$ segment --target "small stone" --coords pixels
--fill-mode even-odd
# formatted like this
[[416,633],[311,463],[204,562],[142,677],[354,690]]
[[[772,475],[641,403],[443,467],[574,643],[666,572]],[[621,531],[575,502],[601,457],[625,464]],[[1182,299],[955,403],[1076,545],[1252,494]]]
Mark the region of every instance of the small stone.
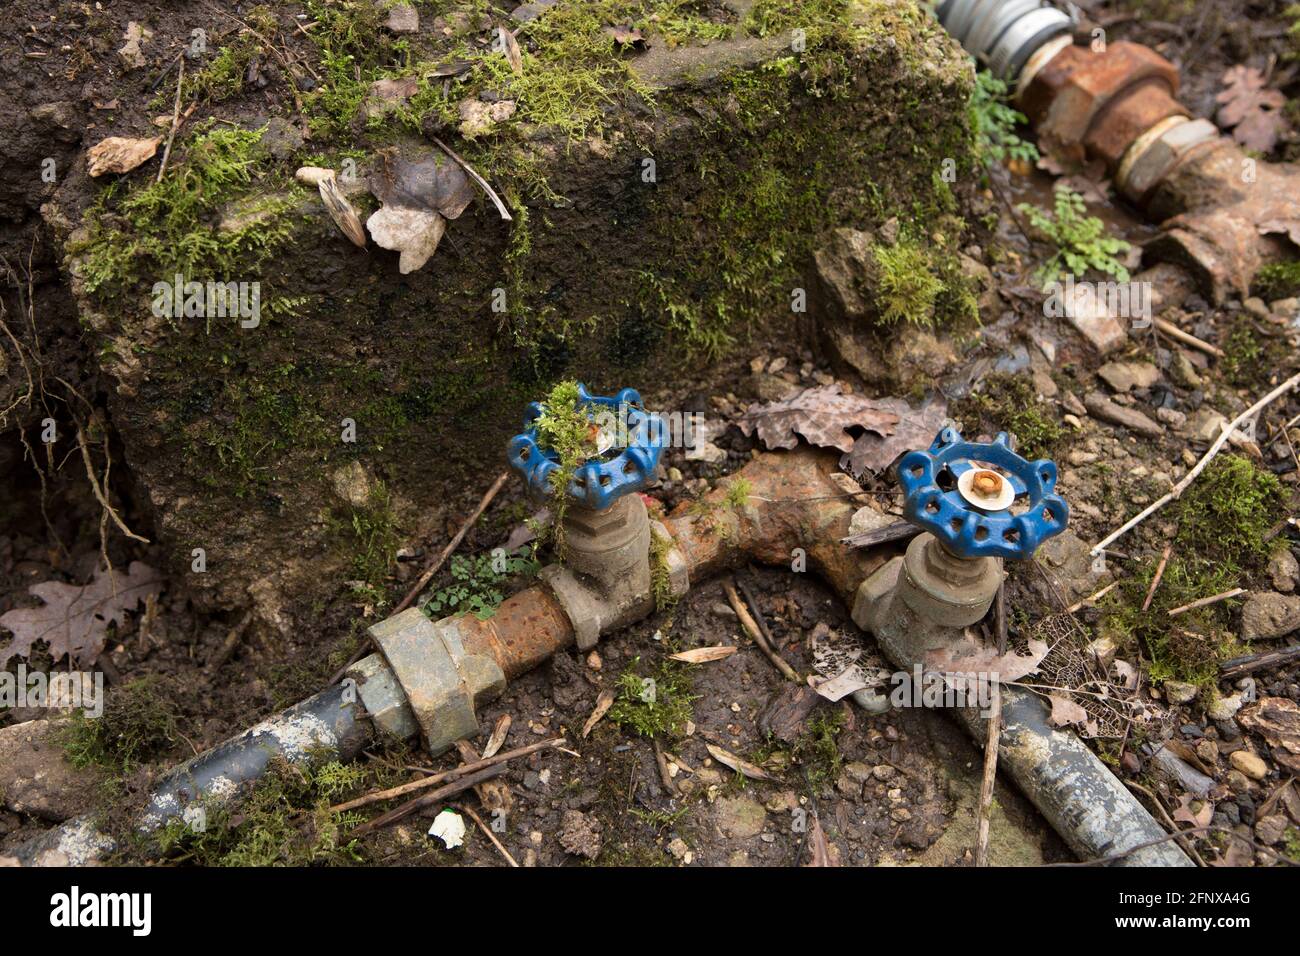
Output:
[[1185,704],[1194,700],[1199,690],[1194,684],[1176,681],[1166,681],[1161,686],[1167,700],[1172,704]]
[[1093,391],[1085,395],[1085,406],[1092,417],[1118,425],[1146,437],[1159,437],[1164,434],[1165,428],[1135,409],[1122,407],[1098,391]]
[[735,620],[737,616],[733,608],[728,604],[721,602],[715,602],[710,609],[711,613],[716,616],[724,619]]
[[1254,829],[1255,835],[1258,841],[1267,846],[1272,846],[1281,842],[1289,826],[1288,818],[1280,814],[1272,814],[1257,820]]
[[1229,720],[1233,718],[1241,708],[1243,704],[1243,699],[1241,693],[1227,696],[1217,696],[1206,708],[1206,713],[1209,718],[1217,722]]
[[742,796],[719,798],[715,804],[716,824],[723,836],[738,839],[748,839],[761,833],[766,822],[767,810],[752,797]]
[[129,21],[123,36],[124,44],[118,51],[118,55],[126,69],[131,70],[146,66],[148,61],[141,48],[146,43],[152,38],[152,31],[134,21]]
[[593,650],[586,658],[586,665],[592,670],[597,671],[601,670],[603,663],[599,653]]
[[1176,429],[1183,427],[1186,421],[1186,415],[1182,412],[1175,409],[1161,407],[1156,410],[1156,416],[1159,421]]
[[602,828],[600,822],[593,816],[574,810],[567,810],[563,813],[559,835],[560,846],[569,854],[594,860],[599,854],[602,847]]
[[683,474],[680,469],[671,466],[667,471],[667,476],[670,481],[679,482],[683,480]]
[[897,807],[891,811],[890,816],[893,821],[901,823],[909,821],[912,817],[911,811],[904,807]]
[[1237,793],[1243,793],[1249,790],[1252,786],[1250,780],[1238,770],[1232,769],[1225,776],[1225,781],[1232,792]]
[[1105,364],[1098,371],[1098,376],[1116,392],[1127,392],[1135,388],[1142,389],[1149,388],[1161,379],[1159,370],[1153,363],[1140,361],[1113,361]]
[[1283,594],[1275,592],[1252,592],[1247,598],[1241,613],[1241,639],[1245,642],[1267,640],[1283,636],[1300,627],[1300,596]]
[[1207,764],[1212,766],[1218,759],[1219,753],[1217,743],[1207,739],[1203,739],[1197,743],[1195,750],[1198,757]]
[[1243,302],[1243,306],[1246,311],[1257,318],[1264,319],[1268,319],[1270,315],[1270,310],[1266,303],[1259,297],[1250,297]]
[[892,766],[883,764],[871,768],[871,774],[874,779],[881,781],[888,781],[892,779],[897,772]]
[[1192,389],[1200,388],[1203,383],[1202,378],[1186,352],[1182,350],[1175,350],[1170,367],[1170,375],[1174,383],[1182,387]]
[[1300,579],[1300,565],[1291,550],[1287,548],[1276,552],[1269,561],[1268,572],[1275,589],[1280,592],[1290,593],[1294,591]]
[[1230,756],[1229,760],[1233,768],[1239,771],[1249,779],[1258,781],[1264,779],[1268,773],[1268,768],[1265,762],[1257,755],[1245,749],[1233,752]]
[[391,32],[399,34],[414,33],[419,32],[419,14],[413,5],[402,3],[390,8],[386,24],[386,28]]
[[355,508],[364,508],[369,506],[375,485],[364,465],[355,459],[333,471],[332,482],[334,493],[341,501]]
[[693,854],[688,845],[679,836],[670,841],[667,846],[667,850],[672,856],[685,864],[691,863],[693,859]]
[[1225,416],[1206,406],[1202,406],[1190,415],[1181,433],[1185,436],[1198,441],[1211,442],[1215,440],[1221,432],[1222,426],[1228,422]]

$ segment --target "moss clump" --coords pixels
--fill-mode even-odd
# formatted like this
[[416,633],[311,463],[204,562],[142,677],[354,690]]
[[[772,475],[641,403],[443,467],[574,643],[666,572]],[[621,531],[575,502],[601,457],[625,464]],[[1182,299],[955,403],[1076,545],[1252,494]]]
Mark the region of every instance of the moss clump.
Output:
[[352,538],[352,569],[357,578],[374,589],[382,584],[394,566],[399,538],[396,520],[387,486],[379,481],[372,490],[366,505],[352,508],[349,524]]
[[1039,400],[1031,380],[1024,376],[995,373],[982,380],[981,389],[953,407],[953,417],[962,424],[962,433],[970,437],[980,434],[1007,431],[1015,437],[1019,454],[1028,459],[1049,458],[1064,434],[1058,422],[1053,418],[1050,405]]
[[1241,651],[1232,631],[1232,615],[1237,601],[1224,601],[1170,618],[1168,611],[1238,586],[1243,576],[1264,566],[1270,552],[1265,537],[1283,506],[1282,486],[1275,477],[1235,454],[1216,457],[1172,509],[1179,526],[1172,554],[1147,612],[1141,610],[1156,570],[1153,563],[1123,581],[1117,594],[1104,605],[1103,627],[1124,642],[1135,642],[1150,658],[1152,678],[1158,681],[1172,679],[1210,685],[1217,679],[1219,662]]
[[362,768],[333,761],[311,768],[288,763],[277,757],[266,775],[250,788],[246,798],[237,808],[210,801],[203,806],[204,824],[198,829],[180,820],[172,820],[156,837],[159,851],[172,862],[189,862],[202,866],[272,866],[337,865],[362,861],[356,842],[345,834],[363,820],[359,813],[333,814],[328,808],[357,792],[368,775]]
[[1179,524],[1176,546],[1181,554],[1213,566],[1233,571],[1255,571],[1267,561],[1269,549],[1265,536],[1282,514],[1285,501],[1282,486],[1276,476],[1258,467],[1248,459],[1233,453],[1216,457],[1179,500],[1176,513]]
[[69,762],[79,768],[97,765],[125,773],[165,752],[178,739],[176,715],[163,695],[164,689],[162,678],[151,676],[131,681],[107,695],[103,713],[94,719],[78,709],[63,730],[62,744]]
[[1249,316],[1240,313],[1229,327],[1222,343],[1224,354],[1221,365],[1224,376],[1231,384],[1241,387],[1250,387],[1267,380],[1278,365],[1289,357],[1289,350],[1282,341],[1264,334]]
[[579,467],[597,453],[598,428],[593,420],[590,405],[582,399],[576,382],[569,380],[557,383],[542,403],[542,413],[535,421],[538,447],[553,456],[558,467],[550,473],[551,541],[558,558],[564,560],[564,536],[563,521],[568,505],[568,489]]
[[651,589],[655,600],[656,610],[662,613],[672,610],[677,601],[677,596],[673,594],[667,560],[667,556],[672,547],[672,542],[656,533],[652,530],[649,555],[650,559]]
[[1254,294],[1268,301],[1300,296],[1300,260],[1287,262],[1270,264],[1262,267],[1255,276],[1252,290]]
[[726,506],[733,510],[741,510],[748,506],[753,487],[752,482],[746,478],[737,476],[728,482],[724,499]]
[[662,660],[646,675],[640,673],[641,658],[637,657],[620,675],[617,682],[618,695],[609,712],[610,719],[619,726],[648,738],[659,736],[678,738],[684,734],[686,725],[693,715],[692,703],[697,697],[691,693],[691,680],[685,668],[679,663],[666,659]]
[[844,717],[840,710],[824,709],[809,719],[806,733],[796,742],[791,755],[802,768],[809,784],[816,793],[824,792],[832,786],[842,767],[842,757],[836,740],[843,729]]
[[873,247],[872,254],[879,269],[879,282],[876,293],[880,309],[880,322],[889,325],[903,323],[928,327],[935,324],[935,302],[945,285],[932,273],[930,258],[919,244],[911,240],[901,239],[893,245],[878,244]]
[[250,29],[237,28],[228,42],[223,42],[215,56],[205,66],[185,77],[181,102],[186,103],[196,100],[206,103],[219,103],[234,96],[243,90],[250,65],[263,49],[263,41],[255,33],[268,38],[274,35],[278,25],[274,12],[264,5],[258,5],[244,14],[243,18]]

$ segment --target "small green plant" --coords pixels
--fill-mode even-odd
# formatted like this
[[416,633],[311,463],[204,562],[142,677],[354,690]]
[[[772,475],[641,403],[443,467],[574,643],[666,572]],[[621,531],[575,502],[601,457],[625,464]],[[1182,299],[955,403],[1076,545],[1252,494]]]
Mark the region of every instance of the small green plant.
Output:
[[596,454],[598,430],[592,418],[592,409],[582,400],[576,381],[562,381],[555,385],[542,404],[542,413],[535,422],[540,448],[554,455],[558,467],[550,473],[551,542],[558,558],[564,560],[563,520],[568,504],[568,488],[580,466]]
[[743,477],[735,477],[728,484],[724,500],[727,507],[733,510],[741,510],[748,506],[750,496],[753,489],[752,482]]
[[[1257,272],[1253,281],[1253,292],[1258,296],[1268,301],[1300,296],[1300,260],[1265,265]],[[1296,23],[1300,27],[1300,19]]]
[[933,326],[936,299],[944,290],[943,282],[933,274],[930,257],[920,245],[910,239],[901,239],[893,245],[878,244],[871,249],[879,272],[876,293],[880,309],[880,322],[891,326],[900,322],[921,326]]
[[1037,163],[1039,152],[1034,144],[1022,139],[1015,131],[1018,126],[1027,123],[1027,117],[1009,105],[1007,84],[987,70],[981,70],[977,74],[969,106],[972,128],[974,132],[976,155],[985,166],[993,166],[1008,159],[1028,163]]
[[379,587],[394,565],[398,539],[396,521],[387,487],[379,481],[372,490],[365,506],[353,508],[350,517],[350,527],[355,549],[352,560],[353,571],[357,578],[373,589]]
[[610,719],[618,725],[647,738],[663,735],[672,738],[681,737],[693,714],[692,702],[698,697],[691,694],[691,682],[684,665],[664,658],[647,674],[638,673],[642,661],[638,656],[620,675],[617,682],[618,695],[609,712]]
[[471,613],[482,620],[490,619],[504,599],[503,584],[514,575],[533,575],[540,569],[539,562],[521,552],[514,555],[498,554],[486,554],[471,558],[456,555],[451,559],[449,572],[453,582],[436,591],[424,606],[424,612],[434,617],[455,613]]
[[1088,216],[1086,204],[1082,196],[1065,186],[1058,186],[1055,192],[1054,214],[1050,214],[1031,204],[1023,203],[1017,207],[1028,218],[1032,228],[1042,233],[1055,248],[1055,252],[1034,275],[1045,288],[1064,274],[1081,277],[1094,270],[1114,276],[1120,282],[1129,282],[1129,270],[1115,257],[1129,251],[1130,243],[1107,235],[1105,223],[1097,217]]
[[844,716],[840,710],[823,709],[809,720],[806,733],[796,742],[791,756],[804,769],[809,785],[817,792],[823,792],[833,784],[842,766],[842,757],[836,740],[843,729]]

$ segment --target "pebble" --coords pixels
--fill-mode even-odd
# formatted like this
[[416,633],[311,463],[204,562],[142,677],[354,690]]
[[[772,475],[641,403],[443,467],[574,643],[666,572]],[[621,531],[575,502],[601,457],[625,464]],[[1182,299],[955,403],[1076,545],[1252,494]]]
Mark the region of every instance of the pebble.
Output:
[[1254,829],[1255,835],[1259,842],[1269,846],[1277,845],[1283,838],[1289,826],[1288,819],[1280,814],[1272,814],[1258,820],[1255,824]]
[[1213,700],[1206,708],[1207,715],[1216,722],[1232,719],[1243,705],[1243,699],[1241,693],[1227,696],[1220,696]]
[[1243,749],[1232,753],[1229,760],[1233,767],[1247,777],[1255,781],[1263,780],[1268,774],[1268,767],[1261,758],[1252,752]]

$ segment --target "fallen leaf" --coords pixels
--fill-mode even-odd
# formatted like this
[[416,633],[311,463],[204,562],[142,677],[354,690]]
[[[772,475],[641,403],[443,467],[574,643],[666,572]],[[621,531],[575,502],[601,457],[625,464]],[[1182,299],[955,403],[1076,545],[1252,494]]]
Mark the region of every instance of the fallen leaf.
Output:
[[426,78],[432,79],[437,78],[448,78],[462,75],[470,71],[474,65],[472,61],[466,60],[453,60],[438,65],[429,73],[425,74]]
[[879,408],[896,416],[897,423],[887,436],[868,430],[856,439],[848,458],[848,467],[855,476],[860,476],[867,470],[878,472],[887,468],[901,455],[916,449],[928,448],[947,421],[947,403],[942,397],[935,397],[915,410],[901,399],[893,398],[880,399],[875,402]]
[[805,866],[810,867],[837,867],[841,865],[838,849],[829,842],[821,825],[818,815],[814,812],[808,834],[808,842],[811,859]]
[[1234,137],[1238,143],[1264,154],[1272,152],[1287,124],[1282,110],[1286,103],[1286,96],[1278,90],[1265,88],[1266,78],[1258,68],[1235,65],[1223,75],[1224,90],[1216,96],[1216,102],[1221,104],[1215,118],[1222,128],[1232,128]]
[[461,119],[459,130],[464,139],[471,140],[492,132],[498,124],[513,116],[516,110],[516,103],[512,100],[501,100],[491,103],[486,103],[476,98],[468,98],[459,103],[458,112]]
[[132,610],[150,595],[156,596],[161,592],[163,580],[161,573],[141,562],[131,562],[127,572],[98,570],[88,585],[78,586],[52,581],[31,585],[28,592],[44,601],[40,607],[14,609],[0,617],[0,626],[11,630],[14,636],[8,644],[0,644],[0,659],[15,655],[29,656],[34,642],[45,641],[55,662],[66,656],[75,664],[88,668],[98,658],[106,643],[108,623],[124,624],[126,612]]
[[[1176,822],[1188,823],[1196,827],[1204,827],[1209,825],[1213,817],[1214,805],[1211,801],[1200,799],[1191,794],[1183,794],[1179,800],[1179,804],[1172,813],[1172,819]],[[1192,807],[1196,804],[1200,804],[1200,809],[1193,811]]]
[[109,137],[92,146],[88,155],[88,169],[90,177],[97,177],[105,173],[113,173],[120,174],[132,171],[154,156],[161,141],[162,137],[144,138]]
[[715,647],[704,647],[696,648],[670,655],[670,659],[692,664],[700,664],[724,659],[734,654],[739,649],[735,646],[717,646]]
[[772,780],[777,779],[765,771],[740,757],[712,744],[706,744],[706,748],[712,757],[724,765],[748,778],[759,780]]
[[428,831],[428,836],[441,839],[447,849],[453,849],[463,845],[466,829],[463,818],[452,810],[443,809],[435,818]]
[[644,49],[647,45],[644,37],[640,30],[629,26],[606,26],[601,31],[610,36],[616,45],[629,48]]
[[580,735],[585,739],[595,725],[604,717],[614,702],[616,695],[612,690],[606,689],[599,693],[594,709],[584,725]]
[[419,87],[419,77],[414,75],[393,79],[383,79],[371,83],[366,105],[367,115],[379,115],[403,103],[415,95]]
[[392,151],[386,151],[379,154],[375,171],[370,178],[371,191],[386,205],[433,211],[448,219],[457,219],[473,199],[474,192],[467,176],[459,165],[449,160],[443,160],[438,153],[430,152],[413,159],[408,159]]
[[1045,642],[1038,640],[1028,640],[1028,655],[1018,655],[1014,649],[999,655],[996,646],[987,645],[973,637],[968,630],[962,640],[948,647],[930,651],[926,654],[925,669],[947,675],[979,674],[991,676],[1003,683],[1014,681],[1037,671],[1038,665],[1050,650]]
[[1071,725],[1082,726],[1088,722],[1088,713],[1084,708],[1063,694],[1055,693],[1049,696],[1051,711],[1049,719],[1053,726],[1062,727]]
[[520,76],[523,72],[522,55],[517,39],[512,31],[503,26],[498,28],[504,45],[504,53],[513,71]]
[[812,445],[836,448],[845,453],[852,451],[855,439],[847,429],[860,428],[876,432],[883,438],[891,434],[899,423],[900,415],[882,406],[880,402],[855,395],[843,395],[839,383],[808,389],[789,399],[749,407],[736,422],[747,437],[755,431],[768,448],[790,449],[796,447],[800,434]]
[[497,719],[492,733],[482,752],[482,758],[488,758],[494,756],[500,749],[505,740],[512,722],[510,714],[503,714]]
[[837,702],[855,692],[870,686],[863,673],[858,667],[854,666],[847,669],[838,675],[828,678],[811,675],[807,678],[808,684],[818,695],[832,702]]

